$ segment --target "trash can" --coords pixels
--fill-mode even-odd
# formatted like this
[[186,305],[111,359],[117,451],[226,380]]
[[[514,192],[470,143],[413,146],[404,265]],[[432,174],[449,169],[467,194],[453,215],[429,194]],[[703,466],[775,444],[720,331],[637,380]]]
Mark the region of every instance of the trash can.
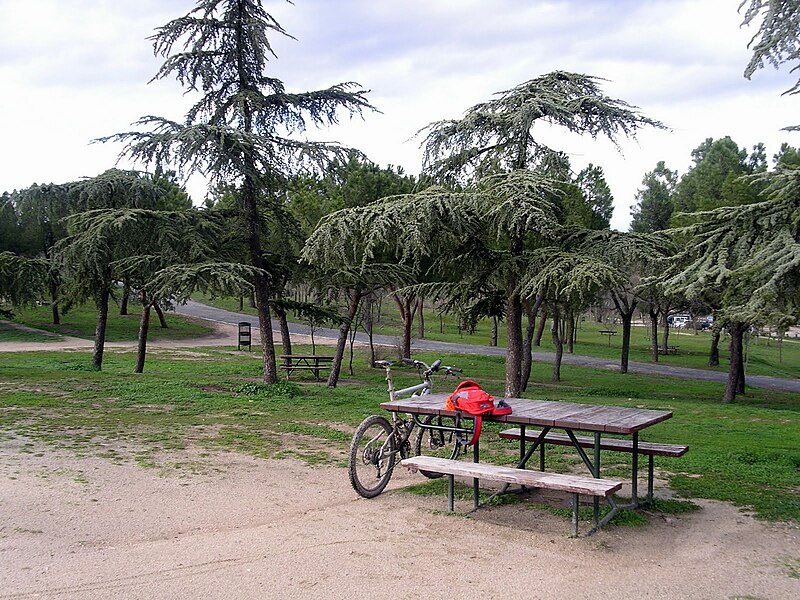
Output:
[[243,346],[247,346],[249,351],[251,347],[251,324],[248,322],[238,322],[238,344],[237,349],[241,350]]

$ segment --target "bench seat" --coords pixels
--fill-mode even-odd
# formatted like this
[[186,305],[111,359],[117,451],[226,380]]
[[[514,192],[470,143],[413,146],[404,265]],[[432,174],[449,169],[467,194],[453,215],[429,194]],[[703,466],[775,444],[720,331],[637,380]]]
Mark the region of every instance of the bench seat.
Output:
[[415,456],[403,460],[400,464],[413,472],[422,471],[447,474],[449,478],[449,488],[448,497],[449,511],[453,510],[453,495],[454,476],[495,481],[510,484],[567,492],[573,494],[573,535],[578,536],[578,498],[579,494],[606,498],[612,506],[612,512],[604,518],[603,523],[596,523],[595,529],[609,520],[617,510],[611,495],[622,487],[622,482],[580,476],[542,472],[484,463],[478,463],[425,456]]
[[[688,445],[683,445],[638,441],[637,454],[648,456],[648,502],[652,503],[653,498],[654,456],[679,457],[684,455],[689,449]],[[631,439],[601,438],[599,447],[604,450],[629,453],[633,453],[633,443]],[[549,431],[544,438],[542,447],[546,444],[573,446],[573,442],[568,435]],[[518,428],[502,430],[499,434],[502,439],[520,440],[522,431]],[[579,445],[584,448],[594,448],[594,438],[586,436],[574,436]],[[541,434],[541,430],[525,429],[525,441],[535,442]],[[544,468],[544,459],[542,453],[540,461],[542,471]]]

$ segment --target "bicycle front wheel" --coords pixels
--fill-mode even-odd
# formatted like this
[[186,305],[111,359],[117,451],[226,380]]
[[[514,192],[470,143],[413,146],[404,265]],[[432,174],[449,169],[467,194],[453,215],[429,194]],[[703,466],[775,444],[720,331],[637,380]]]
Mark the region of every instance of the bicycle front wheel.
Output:
[[[465,446],[463,435],[450,431],[420,426],[415,439],[414,450],[414,456],[429,456],[452,459],[457,459]],[[429,415],[421,422],[427,426],[442,426],[455,427],[456,423],[454,418]],[[434,479],[442,477],[441,473],[420,470],[420,473],[429,478]]]
[[392,425],[387,419],[379,415],[372,415],[364,420],[357,429],[350,446],[348,471],[351,483],[356,492],[363,497],[370,498],[377,496],[382,492],[390,480],[396,459],[395,442]]

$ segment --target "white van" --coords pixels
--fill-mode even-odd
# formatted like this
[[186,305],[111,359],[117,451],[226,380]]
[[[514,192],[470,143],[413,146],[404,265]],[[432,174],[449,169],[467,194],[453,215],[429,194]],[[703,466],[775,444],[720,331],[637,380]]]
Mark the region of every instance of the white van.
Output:
[[668,322],[672,327],[679,328],[685,328],[691,326],[691,316],[683,314],[679,314],[668,317]]

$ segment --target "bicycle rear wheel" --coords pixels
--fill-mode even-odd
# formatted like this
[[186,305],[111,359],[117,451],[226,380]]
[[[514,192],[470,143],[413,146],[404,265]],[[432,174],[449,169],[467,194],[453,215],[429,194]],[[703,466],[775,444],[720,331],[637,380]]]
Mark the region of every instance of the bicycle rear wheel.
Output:
[[[464,435],[449,431],[444,431],[420,426],[415,439],[414,450],[414,456],[429,456],[453,459],[457,459],[465,447]],[[454,418],[429,415],[424,418],[422,422],[425,425],[456,427],[456,422]],[[429,478],[434,479],[442,477],[441,473],[419,470],[423,475]]]
[[357,428],[350,446],[348,471],[351,484],[358,494],[366,498],[371,498],[380,494],[389,482],[396,461],[395,444],[392,425],[385,417],[378,415],[373,415],[366,418]]

